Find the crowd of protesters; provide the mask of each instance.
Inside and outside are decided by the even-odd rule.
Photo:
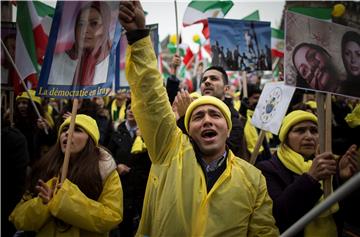
[[[317,112],[313,94],[302,90],[296,90],[278,136],[267,136],[262,145],[255,165],[248,163],[260,131],[249,122],[261,93],[260,84],[248,84],[248,98],[231,91],[227,74],[222,67],[212,66],[202,72],[199,84],[201,95],[181,89],[176,73],[166,80],[166,87],[157,68],[157,62],[145,23],[144,13],[139,2],[126,2],[120,5],[119,20],[125,29],[129,44],[127,62],[127,78],[131,89],[118,91],[114,96],[79,100],[74,132],[71,144],[68,176],[63,182],[59,179],[67,141],[73,101],[40,98],[32,91],[20,93],[15,98],[13,120],[7,111],[2,111],[2,193],[2,236],[209,236],[278,236],[324,199],[322,180],[331,179],[334,191],[358,172],[360,167],[360,100],[348,97],[332,96],[332,152],[318,152],[319,137]],[[343,200],[339,201],[305,227],[297,236],[360,236],[360,188]],[[172,66],[174,73],[179,65],[179,57],[175,55]],[[31,99],[41,115],[39,119],[34,109]]]

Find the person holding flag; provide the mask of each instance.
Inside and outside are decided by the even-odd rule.
[[[120,3],[119,18],[121,24],[126,30],[129,43],[127,51],[126,76],[132,92],[132,109],[147,147],[152,163],[145,196],[142,216],[137,234],[139,236],[279,236],[271,212],[272,204],[267,192],[264,178],[259,171],[245,161],[235,157],[231,150],[226,147],[226,140],[232,128],[231,114],[226,104],[213,96],[203,96],[192,102],[186,112],[184,125],[189,135],[184,134],[178,127],[164,88],[160,73],[157,69],[157,63],[148,32],[145,28],[145,16],[139,1],[124,1]]]
[[[12,212],[9,218],[18,230],[31,231],[37,231],[36,236],[52,237],[59,236],[92,236],[103,237],[108,236],[108,232],[122,221],[122,188],[114,159],[107,151],[99,146],[99,131],[95,120],[85,114],[78,114],[75,119],[75,128],[70,147],[70,158],[68,176],[63,183],[59,182],[59,174],[64,160],[64,156],[69,134],[68,130],[70,122],[70,117],[65,120],[60,127],[56,144],[51,149],[32,169],[26,191],[22,199]]]

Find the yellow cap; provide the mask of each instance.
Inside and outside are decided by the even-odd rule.
[[[332,15],[334,17],[340,17],[344,14],[346,9],[344,5],[340,3],[338,4],[337,4],[333,6]]]
[[[317,103],[314,101],[307,101],[305,104],[309,105],[311,109],[316,109],[317,107]]]
[[[279,136],[280,141],[283,142],[284,142],[288,133],[290,129],[290,128],[299,123],[305,121],[312,121],[315,123],[317,123],[317,117],[313,114],[312,113],[301,110],[295,110],[288,114],[283,120],[282,125],[280,129]]]
[[[200,97],[202,97],[200,96],[202,95],[197,92],[192,92],[190,95],[192,98],[197,99]]]
[[[78,114],[80,115],[76,115],[75,124],[79,126],[85,130],[94,141],[97,146],[99,141],[100,135],[99,130],[97,124],[95,120],[89,116],[82,114]],[[59,129],[58,135],[58,139],[64,127],[70,124],[70,121],[71,117],[68,117],[61,125]]]
[[[33,90],[28,90],[28,91],[30,95],[30,97],[28,95],[26,91],[22,92],[19,96],[16,97],[16,101],[20,99],[26,99],[30,100],[30,98],[31,96],[32,100],[40,105],[41,105],[41,98],[35,95],[35,91]]]
[[[192,102],[187,109],[186,112],[184,120],[184,124],[187,132],[189,132],[188,129],[189,122],[192,112],[198,107],[202,105],[212,105],[216,107],[221,111],[227,122],[228,127],[230,132],[232,127],[231,115],[230,111],[227,105],[223,102],[217,98],[212,96],[202,96]]]

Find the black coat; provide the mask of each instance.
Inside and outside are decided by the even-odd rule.
[[[1,215],[2,228],[1,232],[2,236],[13,236],[16,230],[12,223],[7,220],[11,212],[20,200],[25,190],[25,184],[26,170],[30,160],[27,148],[27,142],[25,137],[18,129],[7,127],[2,129],[1,134],[1,185],[2,193],[1,208],[2,206]]]
[[[273,214],[280,232],[281,234],[283,232],[293,224],[314,207],[323,193],[321,189],[320,183],[315,180],[307,174],[298,175],[286,168],[281,162],[276,155],[269,160],[257,163],[257,167],[261,170],[266,179],[268,192],[273,201]],[[300,233],[296,236],[303,236],[303,233]]]

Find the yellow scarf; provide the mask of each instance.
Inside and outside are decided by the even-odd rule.
[[[126,104],[125,100],[124,102],[121,106],[119,113],[119,115],[117,119],[115,119],[115,113],[118,109],[117,105],[116,104],[116,99],[114,99],[111,105],[111,117],[113,121],[119,121],[120,123],[125,120]]]
[[[356,106],[351,113],[350,113],[345,117],[345,121],[348,123],[349,127],[354,128],[358,126],[360,126],[360,104],[357,104]]]
[[[147,149],[145,144],[142,139],[141,136],[136,136],[136,137],[132,146],[131,153],[132,154],[136,154],[146,152]]]
[[[339,208],[338,203],[336,203],[329,209],[324,212],[316,218],[305,227],[304,236],[307,237],[314,237],[312,236],[321,237],[328,237],[337,236],[337,232],[336,225],[332,216],[333,213],[337,212]],[[305,161],[303,156],[289,148],[286,144],[282,143],[279,148],[277,152],[279,159],[284,165],[287,168],[293,172],[299,175],[308,172],[312,164],[312,160]],[[321,196],[318,203],[322,202],[325,197]],[[321,189],[323,189],[323,185],[321,181]]]

